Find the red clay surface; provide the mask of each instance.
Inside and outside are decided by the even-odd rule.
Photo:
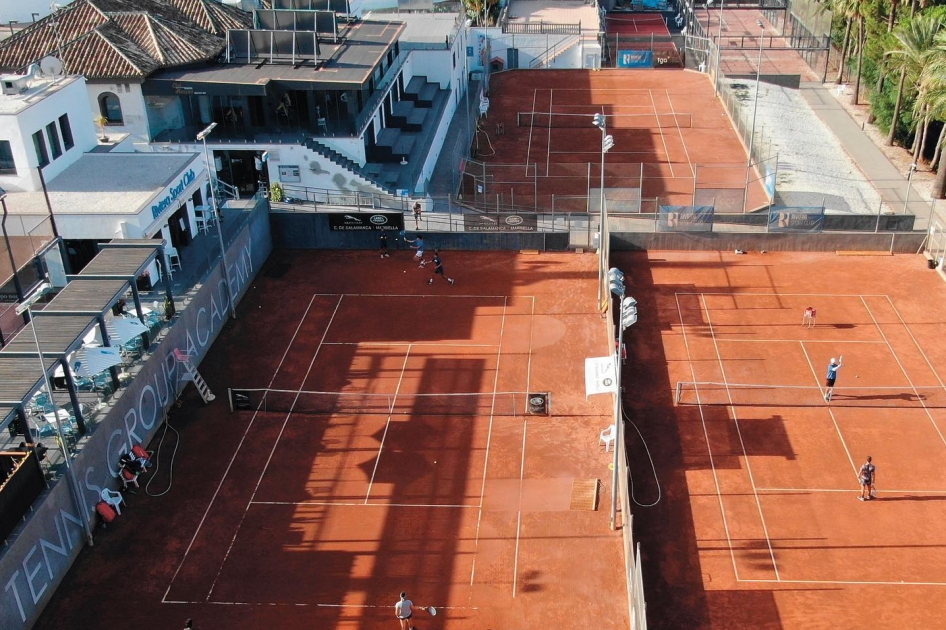
[[[606,28],[608,33],[618,33],[624,35],[640,36],[653,34],[656,35],[670,35],[662,16],[658,15],[642,16],[636,17],[629,15],[609,15],[606,19]]]
[[[609,201],[617,188],[641,188],[645,212],[656,212],[656,205],[692,205],[695,178],[699,204],[715,204],[718,212],[743,212],[747,154],[706,74],[683,70],[634,70],[612,69],[598,72],[583,70],[508,71],[491,78],[489,115],[479,133],[479,160],[487,163],[485,174],[472,165],[467,168],[463,191],[479,200],[546,209],[554,206],[556,210],[585,212],[590,189],[599,189],[601,172],[601,131],[590,123],[595,112],[608,115],[608,133],[614,137],[614,146],[605,157],[605,184]],[[518,112],[548,112],[575,115],[572,128],[518,126]],[[766,204],[764,187],[755,176],[749,187],[749,210]],[[474,177],[486,182],[481,192],[475,192]],[[674,126],[675,113],[690,126]],[[612,203],[612,211],[622,211]],[[504,134],[496,133],[501,124]]]
[[[608,354],[607,333],[595,306],[596,260],[593,255],[446,252],[443,261],[458,285],[427,284],[431,269],[418,269],[405,250],[380,260],[375,252],[281,252],[273,254],[240,306],[237,321],[229,325],[199,369],[219,398],[205,407],[190,388],[170,423],[182,433],[170,492],[163,497],[131,496],[122,516],[83,551],[36,626],[42,629],[104,627],[175,628],[192,616],[200,629],[315,628],[396,629],[393,604],[405,589],[417,604],[438,606],[438,617],[417,613],[418,629],[567,628],[579,616],[600,628],[628,628],[622,533],[609,531],[610,455],[597,445],[599,432],[611,422],[608,396],[584,397],[584,357]],[[268,386],[280,388],[393,394],[524,391],[552,391],[552,416],[317,415],[228,411],[225,388]],[[574,479],[602,479],[598,511],[569,509]],[[167,439],[152,492],[166,488],[172,437]]]
[[[628,364],[639,366],[626,379],[626,408],[640,428],[656,463],[663,498],[655,507],[634,509],[634,533],[642,548],[649,628],[942,628],[946,593],[946,525],[941,513],[946,491],[941,465],[946,454],[946,407],[944,403],[946,286],[921,256],[838,257],[831,254],[759,254],[650,252],[614,256],[642,315],[628,336]],[[778,391],[764,398],[732,388],[732,404],[674,406],[673,391],[678,380],[803,386],[789,397]],[[658,492],[640,437],[630,428],[628,444],[635,494],[639,503],[653,502]],[[856,470],[870,454],[877,466],[878,500],[859,503]],[[836,396],[829,407],[819,395],[829,358],[844,355]],[[818,309],[816,328],[800,326],[806,305]]]

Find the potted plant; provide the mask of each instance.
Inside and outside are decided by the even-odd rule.
[[[283,201],[284,197],[283,190],[280,183],[276,182],[270,186],[270,201],[277,203]]]
[[[99,133],[99,140],[103,142],[109,142],[109,137],[105,133],[105,128],[108,124],[108,120],[100,114],[93,119]]]

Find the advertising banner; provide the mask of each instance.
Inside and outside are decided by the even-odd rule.
[[[329,227],[333,231],[393,230],[399,231],[404,229],[403,213],[366,212],[362,213],[328,213]]]
[[[657,232],[709,232],[713,230],[714,206],[661,206],[659,210]]]
[[[537,231],[537,219],[535,214],[496,213],[488,214],[464,214],[464,229],[469,232],[510,232]]]
[[[797,207],[771,206],[769,213],[768,228],[770,232],[802,232],[817,233],[824,230],[824,207]]]

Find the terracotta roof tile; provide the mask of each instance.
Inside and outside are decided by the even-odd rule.
[[[225,45],[224,34],[228,28],[248,28],[252,26],[251,14],[218,3],[213,0],[76,0],[53,15],[48,16],[0,43],[0,70],[20,71],[47,55],[61,55],[69,73],[82,74],[90,79],[143,79],[156,69],[211,60],[217,57]]]

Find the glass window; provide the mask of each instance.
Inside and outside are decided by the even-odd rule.
[[[40,167],[43,167],[49,164],[49,159],[44,136],[42,130],[35,132],[32,136],[38,162]]]
[[[49,140],[50,146],[52,150],[52,159],[54,160],[59,158],[63,154],[57,127],[55,121],[46,126],[46,130]]]
[[[123,125],[123,119],[120,101],[116,95],[110,92],[107,92],[100,95],[98,99],[100,114],[105,120],[107,125]]]
[[[16,171],[10,141],[0,140],[0,174],[15,175]]]
[[[74,147],[74,139],[72,134],[71,127],[67,114],[64,114],[59,117],[59,126],[65,150],[69,150]]]

